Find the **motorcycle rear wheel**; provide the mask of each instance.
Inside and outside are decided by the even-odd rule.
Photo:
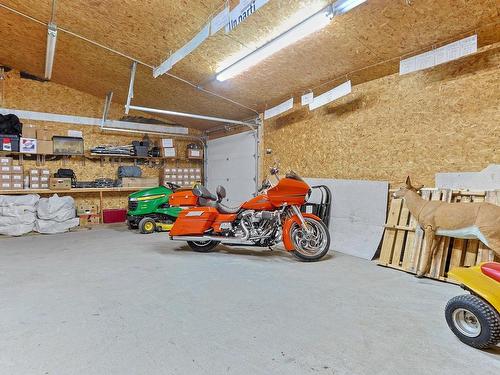
[[[206,253],[209,252],[219,244],[219,242],[217,241],[187,241],[187,243],[193,251],[200,252]]]
[[[304,230],[300,224],[296,223],[293,224],[290,233],[292,243],[294,244],[295,250],[291,251],[294,256],[299,259],[306,262],[311,262],[318,261],[328,253],[330,245],[330,235],[328,229],[324,223],[315,219],[306,217],[304,218],[306,225],[310,231],[310,234],[306,234]]]

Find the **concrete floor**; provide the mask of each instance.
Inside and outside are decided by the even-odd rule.
[[[460,343],[447,328],[443,315],[443,307],[448,299],[462,292],[458,287],[428,280],[419,280],[407,274],[379,267],[372,263],[338,253],[319,263],[301,263],[284,253],[235,249],[208,254],[190,252],[180,243],[168,242],[166,234],[142,235],[114,227],[52,236],[32,236],[0,239],[0,374],[9,374],[149,374],[287,374],[371,374],[500,374],[500,350],[478,351]]]

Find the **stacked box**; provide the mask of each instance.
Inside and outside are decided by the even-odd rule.
[[[40,173],[39,169],[30,169],[29,172],[29,185],[30,189],[41,189],[40,182]]]
[[[23,167],[18,165],[12,165],[12,158],[4,157],[0,157],[0,190],[16,190],[23,189],[24,187]]]
[[[83,216],[96,215],[100,213],[99,209],[99,205],[93,204],[81,204],[77,206],[77,215],[79,216]]]
[[[40,189],[49,189],[49,185],[51,173],[50,170],[46,169],[39,169],[39,173]]]
[[[188,149],[187,158],[190,159],[203,159],[203,150],[201,149]]]
[[[190,187],[198,183],[201,183],[201,168],[178,168],[164,167],[161,172],[161,183],[163,186],[167,186],[167,183],[172,183],[184,187]]]
[[[97,224],[101,223],[100,222],[100,215],[96,214],[90,214],[88,215],[83,215],[79,216],[80,224],[81,227],[85,227]]]
[[[71,189],[72,185],[72,179],[70,178],[62,178],[50,177],[49,180],[49,189],[54,190],[67,190]]]

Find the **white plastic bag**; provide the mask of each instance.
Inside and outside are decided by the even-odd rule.
[[[22,205],[24,206],[10,206],[0,207],[0,216],[17,217],[15,216],[23,215],[27,213],[33,213],[33,215],[36,211],[36,207],[34,206],[26,206]]]
[[[0,227],[4,227],[19,224],[29,225],[29,224],[33,225],[34,224],[36,219],[36,215],[32,212],[25,212],[27,213],[20,214],[16,216],[0,216]]]
[[[55,221],[62,222],[72,219],[76,217],[74,200],[71,196],[60,197],[56,194],[49,198],[43,198],[39,200],[37,207],[37,215],[39,219]]]
[[[0,207],[19,206],[35,206],[39,200],[40,196],[36,194],[31,194],[29,195],[21,195],[17,196],[11,195],[0,195]]]
[[[8,226],[0,227],[0,234],[2,235],[19,236],[26,234],[30,232],[34,229],[34,223],[30,224],[17,224]]]
[[[72,228],[79,226],[79,218],[75,218],[61,222],[54,220],[46,220],[36,219],[35,226],[34,230],[40,233],[45,234],[50,234],[63,233],[67,231]]]

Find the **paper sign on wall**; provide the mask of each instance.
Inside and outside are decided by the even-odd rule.
[[[248,1],[242,0],[244,1],[240,1],[239,5],[234,8],[230,13],[230,19],[228,23],[225,28],[225,32],[228,33],[238,26],[242,22],[247,18],[253,14],[260,8],[268,2],[268,0],[258,0]]]
[[[349,94],[352,90],[351,86],[351,82],[350,80],[342,84],[327,92],[315,98],[314,98],[313,102],[309,104],[309,109],[312,110],[316,109],[337,99],[341,97]]]
[[[226,7],[224,9],[211,20],[210,27],[210,35],[214,35],[215,34],[229,23],[229,9],[230,8]]]
[[[308,93],[301,96],[301,105],[304,106],[309,104],[313,102],[314,98],[314,96],[313,92]]]
[[[186,44],[181,48],[175,52],[166,60],[159,66],[153,70],[153,74],[154,78],[165,73],[171,69],[174,65],[188,55],[194,50],[206,39],[207,39],[210,33],[210,24],[206,24],[203,28],[199,33]]]
[[[294,101],[293,98],[290,99],[276,106],[265,111],[264,115],[264,119],[268,119],[276,116],[289,110],[293,108]]]
[[[402,75],[417,71],[422,70],[457,59],[476,52],[477,50],[477,35],[473,35],[473,36],[466,38],[460,40],[446,45],[431,51],[414,56],[400,61],[400,70],[399,74]]]

